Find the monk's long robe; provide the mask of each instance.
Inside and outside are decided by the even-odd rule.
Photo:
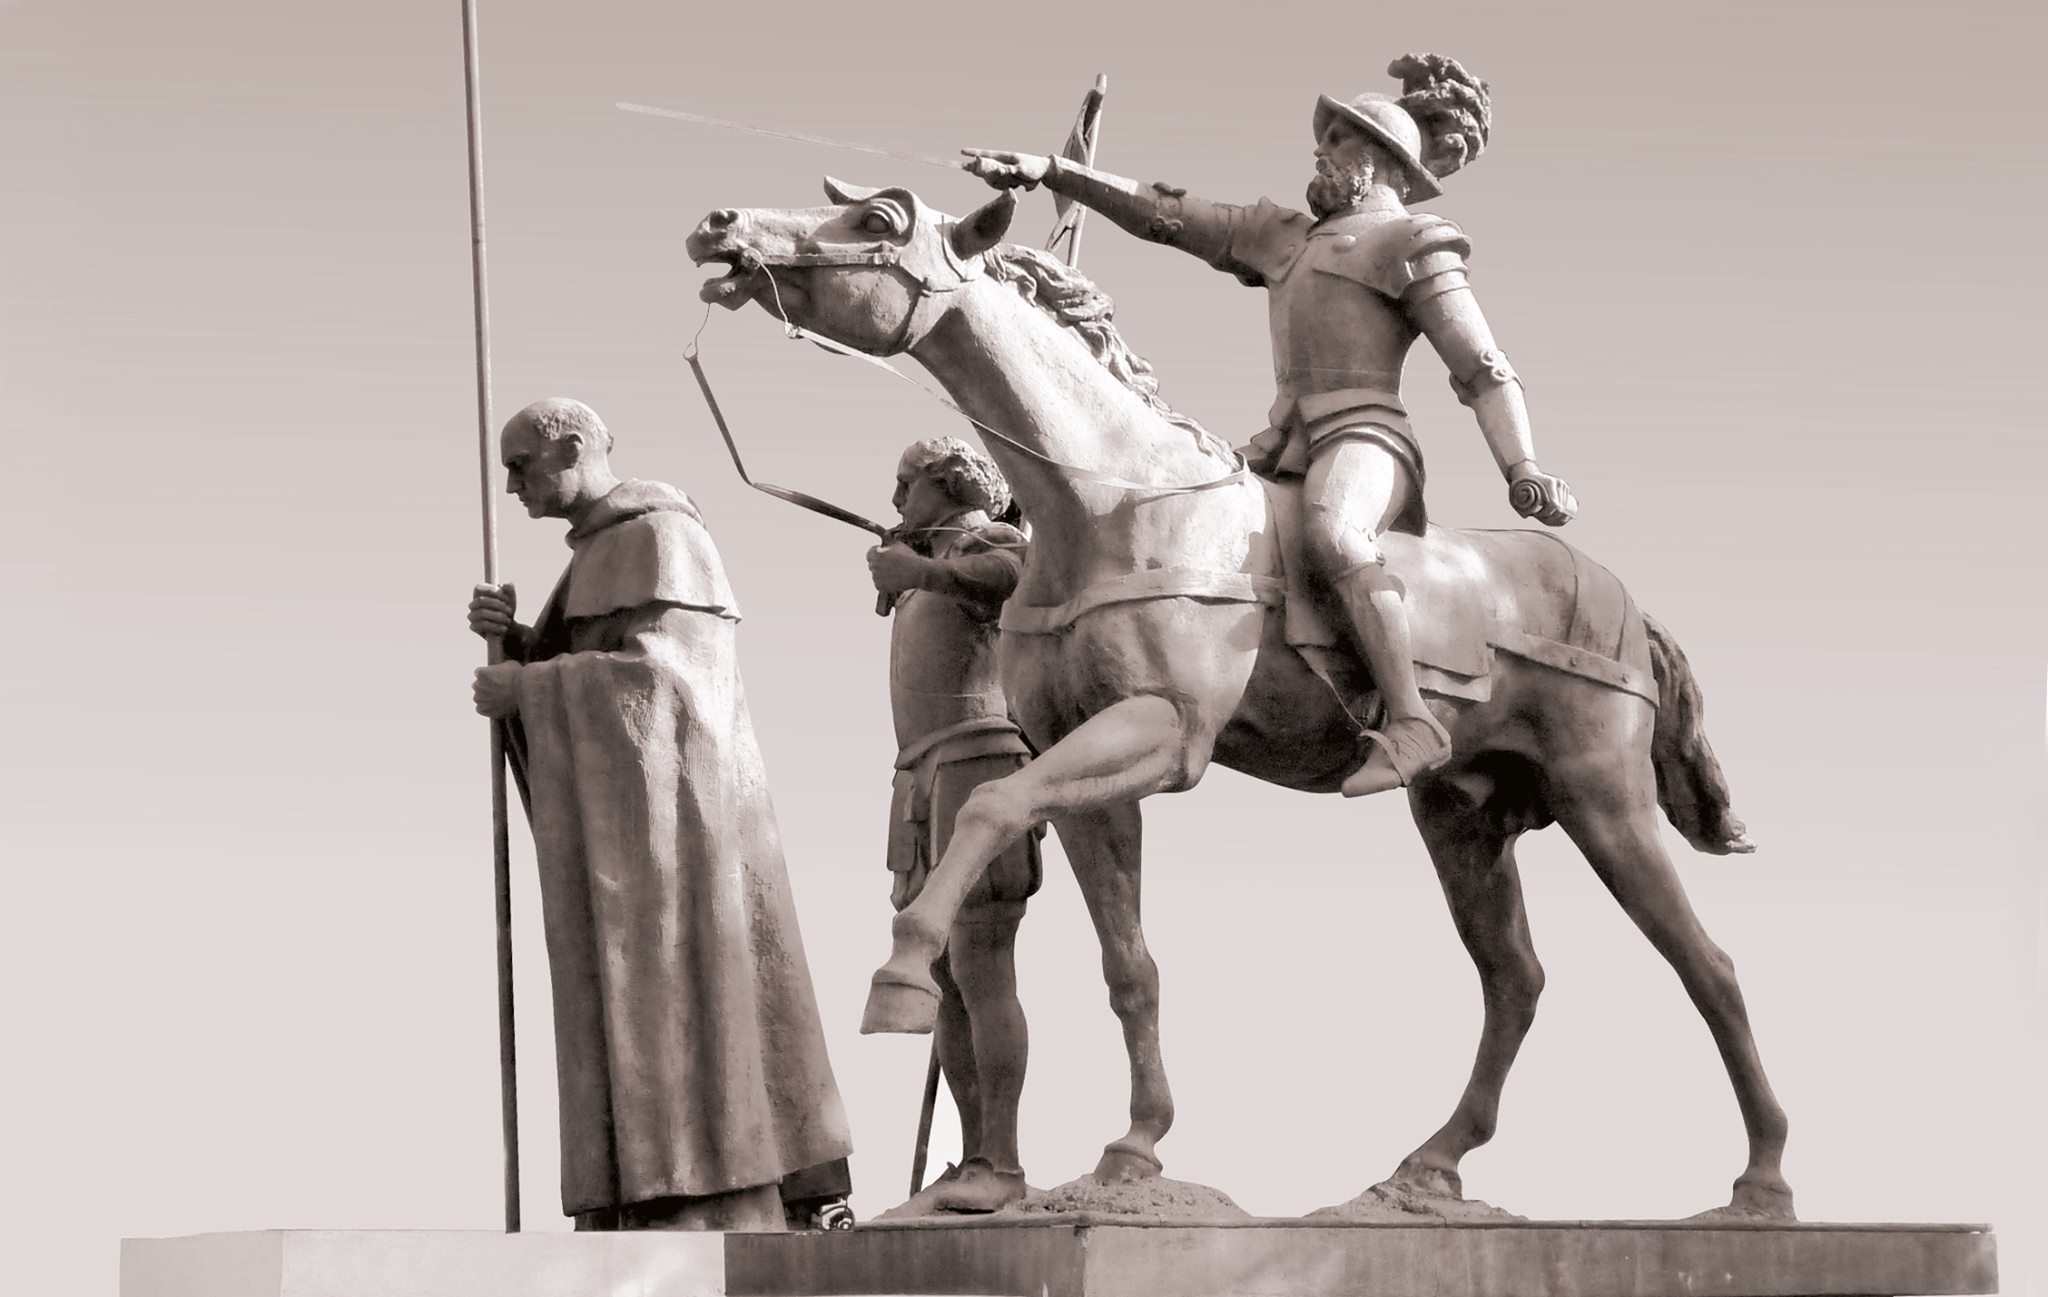
[[[775,1183],[786,1173],[847,1155],[851,1147],[798,932],[779,837],[735,656],[736,607],[715,548],[688,499],[662,483],[623,482],[569,536],[573,560],[540,619],[520,682],[519,747],[539,868],[556,1022],[565,1214],[677,1195],[702,1196]]]

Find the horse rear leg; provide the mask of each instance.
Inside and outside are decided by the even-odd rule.
[[[966,895],[989,863],[1016,839],[1039,823],[1186,786],[1194,768],[1183,710],[1165,698],[1151,695],[1123,699],[1092,717],[1016,773],[980,786],[966,800],[955,820],[952,838],[917,898],[892,920],[892,955],[874,976],[861,1032],[930,1032],[936,1017],[939,993],[928,969],[940,953]]]
[[[1780,1169],[1788,1125],[1763,1070],[1731,958],[1709,939],[1691,905],[1661,839],[1651,764],[1635,753],[1618,753],[1604,760],[1586,760],[1551,769],[1549,787],[1558,820],[1631,919],[1672,966],[1710,1030],[1731,1080],[1748,1135],[1749,1165],[1735,1183],[1727,1214],[1793,1220],[1793,1194]]]
[[[1461,1158],[1493,1137],[1504,1082],[1532,1023],[1545,976],[1533,948],[1513,846],[1520,831],[1512,832],[1497,818],[1441,786],[1411,794],[1411,805],[1460,936],[1480,978],[1484,1007],[1482,1033],[1471,1075],[1452,1116],[1433,1136],[1403,1160],[1389,1184],[1414,1190],[1426,1196],[1462,1197]]]

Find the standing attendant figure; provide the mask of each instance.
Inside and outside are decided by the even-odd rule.
[[[868,563],[876,589],[893,600],[890,695],[899,749],[887,840],[893,904],[899,910],[915,899],[951,837],[956,815],[974,789],[1021,769],[1032,756],[1010,712],[997,674],[998,616],[1021,578],[1026,540],[1020,529],[995,519],[1010,512],[1010,489],[994,462],[957,438],[915,442],[899,460],[895,498],[901,540],[869,550]],[[1041,884],[1038,834],[1032,831],[1004,850],[970,891],[932,972],[942,992],[934,1048],[962,1122],[962,1161],[897,1210],[904,1215],[995,1211],[1027,1191],[1018,1151],[1018,1115],[1029,1037],[1016,990],[1013,946],[1027,900]]]

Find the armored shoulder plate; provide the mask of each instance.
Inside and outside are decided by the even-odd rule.
[[[1414,283],[1448,271],[1462,269],[1470,248],[1466,235],[1453,223],[1430,214],[1408,214],[1389,220],[1358,224],[1332,236],[1341,244],[1317,268],[1358,282],[1398,301]]]
[[[1234,261],[1258,275],[1258,281],[1239,275],[1248,284],[1253,286],[1283,277],[1301,253],[1314,222],[1307,214],[1280,206],[1262,197],[1253,207],[1240,209],[1230,248]]]

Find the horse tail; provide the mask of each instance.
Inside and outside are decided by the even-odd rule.
[[[1705,736],[1703,721],[1704,707],[1699,687],[1685,656],[1670,633],[1646,613],[1642,615],[1660,698],[1651,750],[1660,805],[1676,828],[1698,850],[1712,854],[1745,854],[1756,850],[1742,822],[1734,816],[1726,777]]]

